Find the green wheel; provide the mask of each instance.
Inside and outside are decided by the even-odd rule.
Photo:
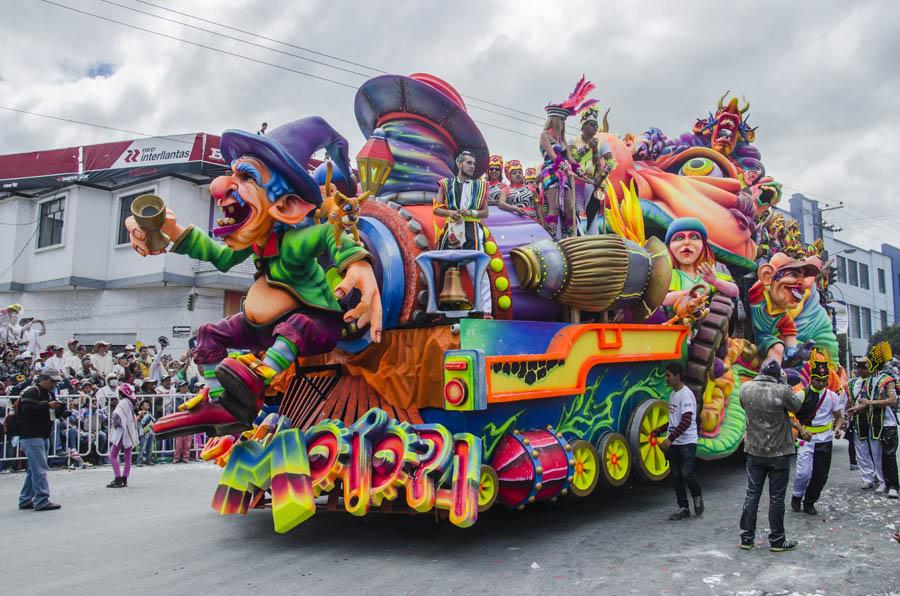
[[[574,460],[574,469],[572,479],[569,484],[569,490],[575,497],[585,497],[592,493],[597,485],[602,467],[597,450],[590,442],[583,440],[577,440],[571,443],[571,453]]]
[[[478,504],[479,512],[483,512],[489,509],[495,502],[498,496],[499,482],[496,471],[491,467],[487,465],[482,465],[478,493]]]
[[[632,459],[628,442],[623,434],[612,432],[608,432],[603,435],[598,442],[597,449],[600,455],[601,467],[601,480],[607,487],[616,487],[621,486],[627,481],[631,471]]]
[[[635,467],[641,476],[652,481],[658,481],[666,478],[669,472],[669,463],[660,445],[662,438],[668,425],[668,403],[662,400],[647,400],[639,405],[632,414],[628,426],[628,439]]]

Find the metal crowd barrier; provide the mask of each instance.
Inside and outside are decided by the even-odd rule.
[[[113,398],[78,395],[59,395],[58,399],[67,403],[66,409],[72,412],[68,418],[54,418],[50,441],[49,459],[51,465],[80,466],[82,462],[97,465],[108,464],[109,446],[108,442],[109,420],[113,410],[110,403]],[[149,401],[153,417],[157,420],[161,417],[175,412],[177,407],[193,396],[188,394],[137,394],[135,410],[139,414],[142,402]],[[23,468],[25,459],[24,453],[18,447],[18,438],[3,435],[0,450],[0,468]],[[175,439],[157,439],[153,437],[151,448],[151,461],[158,463],[172,462],[175,448]],[[206,439],[205,434],[192,435],[189,453],[192,460],[198,458]],[[132,455],[134,465],[143,460],[141,450],[143,432],[139,419],[136,423],[140,440],[134,447]],[[4,417],[12,412],[14,402],[19,396],[0,396],[5,402],[1,409]]]

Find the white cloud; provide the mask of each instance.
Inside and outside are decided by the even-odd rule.
[[[598,85],[597,95],[611,110],[613,130],[639,132],[656,125],[673,137],[689,128],[695,119],[706,114],[726,88],[751,100],[750,122],[759,126],[757,141],[769,173],[790,188],[846,202],[872,215],[900,213],[900,203],[895,194],[900,128],[900,72],[895,61],[900,52],[900,2],[717,2],[625,1],[570,4],[530,1],[430,3],[386,0],[314,2],[245,0],[241,2],[152,0],[158,4],[392,72],[431,72],[453,83],[460,92],[538,115],[547,101],[563,99],[582,72]],[[157,134],[242,128],[253,131],[263,119],[273,126],[305,115],[322,114],[358,148],[363,141],[353,116],[353,90],[82,15],[35,0],[13,0],[0,26],[5,51],[0,54],[0,105]],[[356,86],[365,78],[205,33],[94,0],[53,0],[78,9]],[[126,138],[130,135],[0,111],[0,152],[14,152]],[[536,137],[540,127],[473,108],[480,102],[466,98],[473,118],[533,135],[529,137],[482,126],[492,150],[533,164],[538,160]],[[867,246],[893,240],[891,220],[854,223],[864,216],[848,209],[831,214],[845,229],[843,236]],[[132,0],[115,0],[126,6],[212,29],[218,28]],[[375,72],[257,39],[260,43],[367,74]],[[102,62],[112,64],[116,71],[107,78],[89,78],[88,69]],[[219,30],[237,38],[244,34]]]

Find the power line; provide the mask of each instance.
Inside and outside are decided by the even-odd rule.
[[[193,141],[187,141],[180,139],[124,129],[62,117],[34,112],[6,106],[0,106],[1,109],[28,115],[40,117],[98,128],[146,137],[155,137],[187,144],[193,144]]]
[[[86,11],[54,2],[50,0],[40,0],[45,3],[88,16],[162,37],[196,46],[253,62],[338,85],[356,91],[357,86],[274,63],[269,62],[226,50],[170,35]],[[472,119],[479,124],[529,138],[534,136],[488,122]]]
[[[169,22],[235,41],[309,62],[358,76],[368,79],[373,75],[348,69],[310,58],[215,31],[128,6],[109,0],[99,0],[107,4]],[[371,70],[380,74],[392,74],[381,69],[349,61],[300,46],[210,20],[141,0],[134,0],[144,4],[221,27],[265,40],[291,47]],[[460,94],[467,98],[540,120],[542,122],[533,122],[519,117],[476,105],[471,105],[472,108],[507,118],[532,126],[543,128],[544,117],[538,116],[486,100],[467,95]]]

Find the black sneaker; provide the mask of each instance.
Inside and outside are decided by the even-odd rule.
[[[684,507],[685,508],[680,508],[675,512],[671,515],[667,518],[671,521],[679,521],[687,519],[690,517],[690,512],[688,508]]]
[[[703,513],[705,509],[703,498],[702,496],[697,496],[693,498],[694,513],[695,517],[700,517]]]
[[[115,479],[105,486],[108,488],[118,488],[122,486],[122,478],[117,476]]]
[[[38,508],[34,508],[35,511],[44,511],[57,510],[61,508],[61,505],[52,502],[48,502],[45,506]]]
[[[804,503],[803,510],[804,513],[811,515],[817,515],[817,511],[813,503]]]
[[[794,512],[800,512],[802,503],[802,497],[792,496],[791,503],[791,507]]]
[[[770,551],[775,552],[783,552],[792,551],[796,549],[798,545],[796,541],[789,540],[784,540],[777,544],[770,545]]]
[[[20,510],[30,510],[34,508],[32,502],[28,502],[24,503],[20,503],[17,508]]]
[[[741,537],[740,548],[744,550],[752,550],[755,546],[754,540]]]

